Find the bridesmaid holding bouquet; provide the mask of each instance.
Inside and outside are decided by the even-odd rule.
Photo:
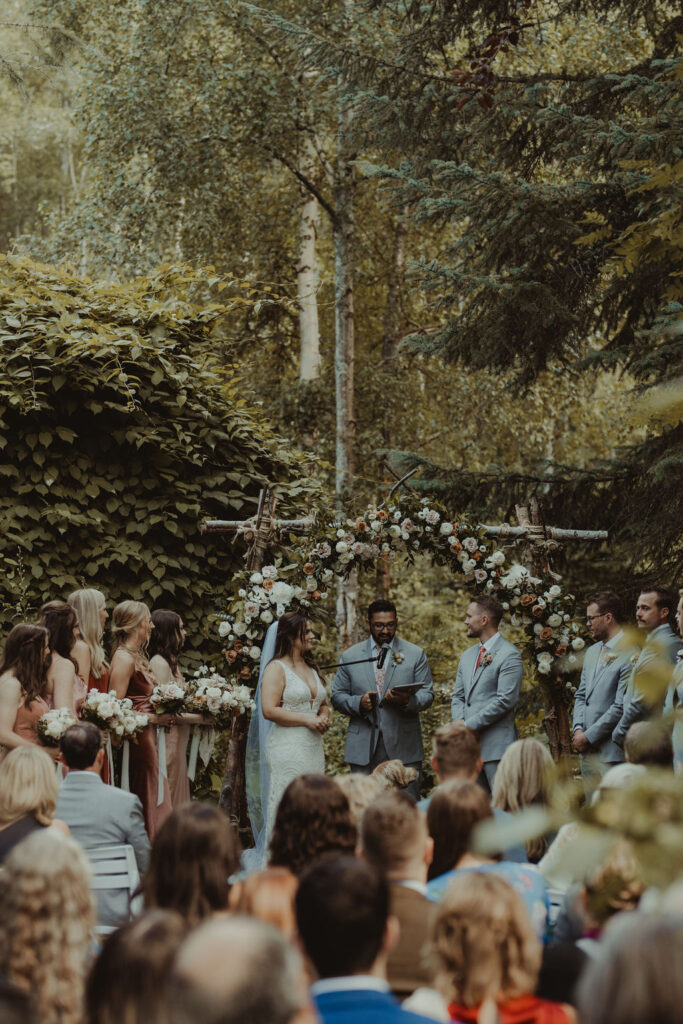
[[[64,601],[55,600],[47,603],[40,609],[37,624],[47,630],[51,657],[47,678],[47,702],[53,709],[68,708],[76,718],[87,693],[86,681],[80,678],[76,661],[72,657],[71,652],[78,637],[78,619],[75,610]]]
[[[152,615],[153,632],[150,641],[150,668],[158,685],[174,683],[185,692],[185,682],[178,664],[178,657],[185,640],[184,624],[179,614],[169,610],[156,610]],[[187,750],[191,723],[201,721],[201,715],[177,715],[177,723],[169,732],[167,743],[167,762],[168,778],[171,794],[171,801],[174,808],[190,801],[190,790],[187,769]]]
[[[112,617],[112,630],[113,644],[109,678],[110,692],[114,692],[119,699],[129,698],[138,712],[153,715],[151,700],[154,687],[154,680],[146,653],[153,626],[149,609],[144,603],[129,600],[116,605]],[[140,798],[150,840],[152,840],[161,825],[171,811],[170,794],[167,779],[162,780],[160,801],[159,766],[153,725],[148,725],[139,736],[137,743],[130,743],[130,790]],[[173,725],[175,715],[157,715],[150,719],[159,725]]]

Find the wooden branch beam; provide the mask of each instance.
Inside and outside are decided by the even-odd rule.
[[[540,540],[549,539],[560,541],[569,540],[606,540],[609,536],[608,531],[600,530],[574,530],[530,524],[526,526],[511,526],[507,524],[498,525],[478,524],[477,528],[485,531],[488,536],[507,538],[527,538],[531,540],[536,539]]]
[[[255,517],[251,519],[242,521],[208,520],[201,524],[200,529],[201,534],[236,533],[248,531],[255,531],[257,527],[257,521]],[[296,533],[305,533],[315,525],[315,517],[308,517],[300,520],[286,520],[274,519],[270,520],[270,526],[273,531],[282,531]]]

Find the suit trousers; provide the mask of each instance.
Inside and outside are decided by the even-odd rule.
[[[494,779],[500,760],[488,761],[483,763],[482,769],[477,780],[478,784],[486,791],[489,796],[492,795]]]
[[[364,775],[369,775],[381,764],[391,759],[388,754],[385,747],[382,733],[380,732],[374,752],[368,765],[360,765],[349,763],[350,770]],[[415,768],[418,774],[416,779],[405,788],[405,792],[409,795],[417,802],[420,794],[421,774],[421,762],[413,762],[411,763],[406,763],[405,767]]]

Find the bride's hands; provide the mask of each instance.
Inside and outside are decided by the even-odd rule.
[[[307,726],[311,731],[322,734],[326,732],[329,727],[329,716],[319,712],[314,718],[310,718],[306,723]]]

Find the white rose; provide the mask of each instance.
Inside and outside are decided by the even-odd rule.
[[[273,614],[268,608],[261,613],[260,617],[261,621],[268,625],[272,623],[273,619]]]
[[[572,640],[571,646],[575,651],[581,650],[585,647],[585,643],[583,639],[579,637],[577,637]]]
[[[473,559],[468,559],[463,562],[463,568],[464,572],[469,573],[474,571],[478,563]]]
[[[238,595],[241,599],[246,597],[246,591],[243,587],[238,590]]]
[[[218,629],[219,636],[222,638],[226,637],[231,631],[231,625],[229,621],[223,620],[219,622]]]
[[[344,537],[346,532],[346,531],[340,528],[336,532],[336,537],[340,539]]]
[[[255,661],[259,661],[261,656],[261,652],[260,648],[256,646],[252,646],[249,651],[249,655],[251,659]]]
[[[453,532],[454,528],[452,523],[448,522],[442,522],[439,531],[442,536],[450,536]]]
[[[439,513],[435,510],[427,510],[425,518],[428,523],[433,526],[439,523],[440,519]]]
[[[558,585],[554,585],[549,588],[548,593],[549,598],[555,598],[561,595],[561,589]]]
[[[271,602],[280,605],[286,605],[290,603],[294,595],[294,588],[289,584],[281,580],[275,582],[270,592],[270,598]]]
[[[261,572],[264,579],[276,579],[278,574],[278,569],[273,565],[263,566]]]
[[[491,558],[495,565],[503,565],[505,562],[505,554],[501,551],[497,550],[492,553]]]
[[[508,611],[510,607],[509,603],[508,602],[504,602],[503,601],[502,606],[505,611]]]
[[[546,602],[543,598],[539,597],[538,596],[536,604],[542,609],[546,607]]]
[[[372,531],[377,532],[381,531],[382,527],[382,525],[381,521],[376,520],[371,523],[371,527]]]
[[[571,654],[570,654],[567,659],[568,663],[571,664],[575,664],[577,663],[577,659],[575,655]]]
[[[306,582],[306,588],[307,592],[312,593],[318,589],[318,582],[315,576],[307,577]]]
[[[243,622],[236,622],[233,627],[233,631],[237,636],[241,636],[245,634],[247,629],[247,625]]]
[[[548,617],[547,622],[550,627],[555,628],[562,624],[562,618],[558,613],[553,613]]]
[[[545,675],[550,673],[552,667],[550,663],[544,663],[538,663],[538,669],[539,673]]]
[[[342,554],[346,553],[348,550],[348,545],[345,541],[341,540],[336,543],[335,549],[337,553]]]
[[[322,582],[325,583],[331,582],[334,576],[334,572],[329,569],[325,569],[321,576]]]
[[[207,687],[206,692],[207,698],[212,699],[219,699],[221,695],[221,688],[213,686],[211,687]]]
[[[481,569],[476,569],[474,574],[475,576],[475,580],[480,583],[485,581],[487,578],[487,574],[485,570]]]
[[[515,607],[519,606],[520,602],[520,598],[516,596],[512,596],[510,600],[510,605],[511,607]]]
[[[534,624],[533,630],[536,635],[540,634],[543,628],[542,624],[538,622]]]
[[[263,575],[259,572],[254,572],[250,578],[250,583],[258,586],[263,583]]]

